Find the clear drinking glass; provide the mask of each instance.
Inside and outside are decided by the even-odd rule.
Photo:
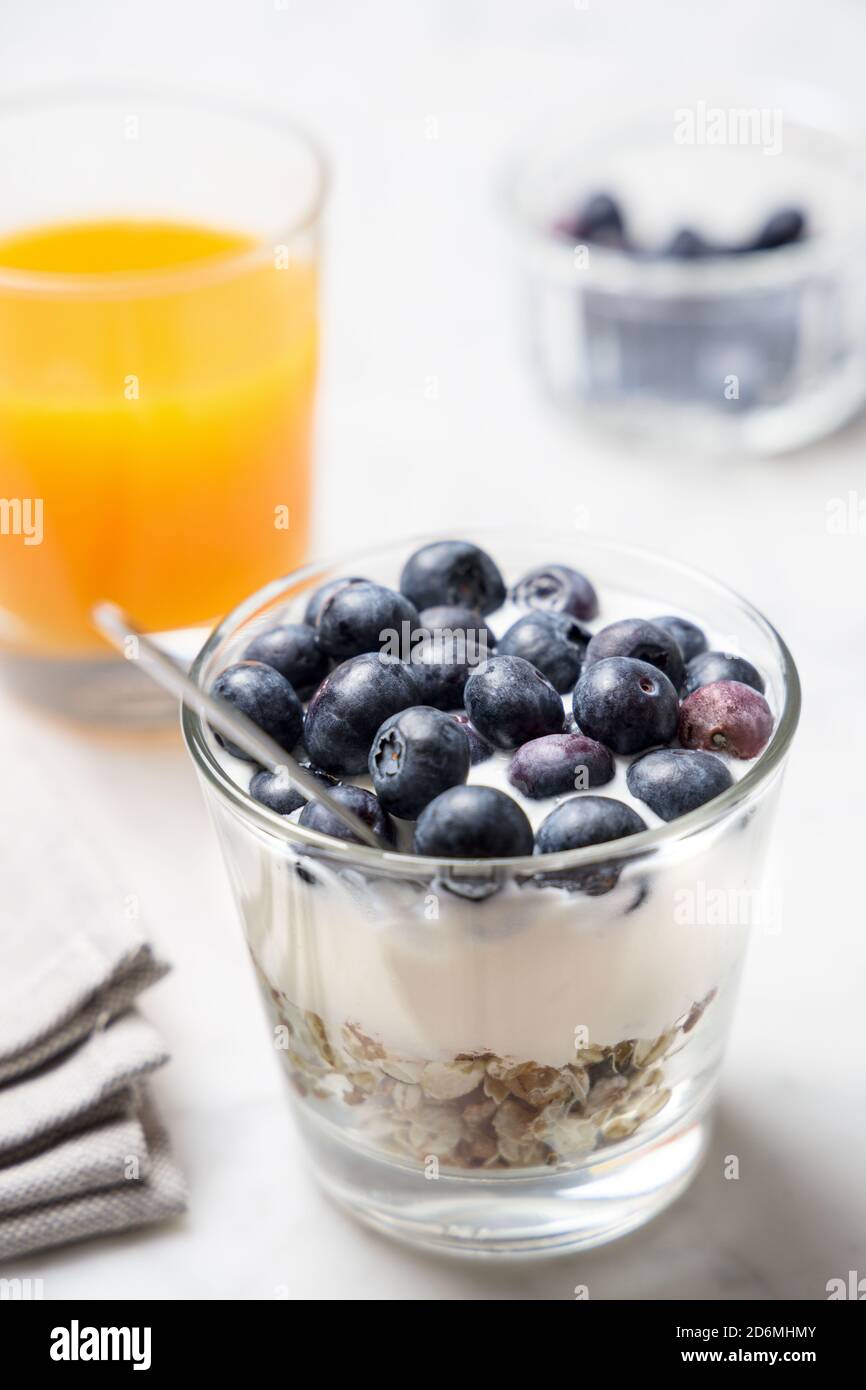
[[[90,624],[90,608],[99,598],[117,601],[150,631],[166,634],[212,622],[248,592],[306,559],[310,501],[311,432],[318,349],[317,288],[321,213],[326,181],[322,159],[306,135],[280,115],[166,93],[58,91],[0,103],[0,169],[6,189],[0,227],[0,673],[29,699],[81,717],[115,721],[164,716],[170,705],[130,664],[115,657]]]
[[[723,796],[680,819],[613,844],[539,858],[443,862],[337,842],[294,824],[253,801],[225,767],[226,759],[196,714],[184,710],[183,729],[217,830],[299,1124],[323,1188],[369,1224],[415,1244],[477,1252],[533,1253],[592,1246],[637,1227],[672,1200],[694,1175],[707,1143],[709,1116],[750,929],[767,907],[760,880],[782,769],[798,717],[800,684],[783,640],[761,614],[720,583],[666,559],[582,534],[515,530],[477,536],[511,579],[539,563],[572,558],[600,589],[639,594],[659,612],[688,612],[761,667],[777,723],[763,756]],[[246,600],[209,638],[193,669],[205,688],[261,627],[301,614],[309,591],[337,575],[360,574],[393,585],[403,561],[425,538],[298,571]]]

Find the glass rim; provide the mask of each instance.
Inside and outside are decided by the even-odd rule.
[[[340,863],[414,879],[447,875],[455,879],[493,877],[501,873],[531,876],[587,867],[600,862],[634,859],[686,839],[716,824],[754,794],[781,768],[799,721],[802,696],[799,675],[790,651],[778,631],[755,606],[723,582],[697,568],[649,549],[595,533],[588,533],[595,543],[640,561],[660,561],[742,607],[771,640],[783,677],[784,699],[768,746],[741,778],[718,797],[682,817],[628,837],[555,853],[482,859],[437,858],[382,850],[337,839],[290,821],[256,801],[232,779],[208,746],[199,714],[182,702],[181,727],[186,746],[199,774],[244,819],[292,846],[323,851]],[[264,606],[295,588],[311,589],[311,581],[340,567],[350,574],[356,561],[370,556],[376,545],[337,556],[333,561],[313,561],[260,588],[227,614],[206,639],[190,669],[190,675],[200,686],[204,668],[216,647]],[[442,536],[430,533],[393,542],[410,550]],[[469,527],[478,540],[510,528],[493,525]],[[574,532],[543,527],[546,535],[574,538]]]
[[[271,232],[251,235],[251,246],[174,265],[131,271],[75,272],[30,270],[0,265],[0,288],[35,297],[59,297],[70,295],[95,298],[128,296],[131,291],[158,293],[228,278],[273,258],[274,249],[312,228],[322,213],[331,182],[331,166],[318,140],[302,122],[276,108],[214,88],[98,82],[48,84],[0,95],[0,122],[18,113],[50,111],[53,107],[104,106],[124,100],[200,114],[209,112],[262,127],[297,142],[310,156],[314,175],[311,193],[297,216]]]
[[[692,260],[642,256],[614,247],[591,243],[588,265],[581,270],[581,275],[591,274],[593,287],[632,293],[650,299],[769,289],[787,284],[816,267],[837,266],[840,254],[860,248],[866,228],[866,178],[862,165],[863,142],[843,121],[833,93],[813,84],[776,82],[774,97],[790,93],[796,108],[784,127],[797,135],[834,141],[839,153],[848,155],[847,171],[865,193],[859,216],[847,218],[845,229],[818,232],[784,247],[743,250],[732,255],[721,252]],[[552,279],[574,284],[574,243],[541,223],[522,201],[529,168],[538,163],[537,131],[513,151],[499,175],[500,201],[512,235],[523,251]],[[638,121],[644,134],[632,138],[643,140],[647,129],[656,128],[662,120],[670,124],[672,109],[651,101],[637,108],[628,119],[613,117],[568,142],[574,149],[616,147]],[[564,147],[562,141],[553,140],[546,154]]]

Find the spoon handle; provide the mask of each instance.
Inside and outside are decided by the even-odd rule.
[[[387,850],[392,848],[353,811],[335,799],[324,784],[300,765],[291,755],[249,718],[230,703],[199,688],[177,661],[157,645],[115,604],[103,600],[93,607],[92,618],[97,629],[124,655],[129,638],[135,639],[139,652],[147,659],[142,664],[152,678],[194,710],[215,729],[243,749],[250,759],[274,773],[285,772],[291,781],[307,797],[322,804],[364,843],[372,847]]]

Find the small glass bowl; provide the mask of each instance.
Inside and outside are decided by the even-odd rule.
[[[622,126],[589,132],[579,139],[538,139],[515,161],[508,179],[507,207],[517,238],[524,290],[523,331],[537,372],[549,395],[628,435],[716,451],[780,452],[824,436],[858,412],[866,400],[866,175],[861,152],[828,102],[786,94],[781,105],[724,107],[697,101],[694,106],[635,116]],[[791,204],[805,211],[809,229],[803,240],[771,250],[741,250],[694,259],[677,259],[660,251],[682,227],[694,228],[716,243],[746,247],[767,216]],[[604,190],[623,207],[637,251],[576,243],[554,229],[587,199]]]

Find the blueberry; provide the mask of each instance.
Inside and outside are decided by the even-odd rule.
[[[413,706],[387,718],[376,734],[369,755],[369,770],[373,785],[381,803],[388,812],[403,819],[415,819],[427,804],[445,790],[465,782],[471,765],[469,742],[465,734],[451,717],[437,709],[425,706]]]
[[[564,733],[542,737],[524,744],[512,758],[508,771],[508,778],[512,785],[528,797],[536,799],[561,795],[580,789],[603,785],[612,780],[615,774],[615,760],[610,750],[599,743],[579,733]]]
[[[706,651],[708,643],[705,634],[697,625],[686,619],[675,615],[667,615],[652,619],[653,626],[662,628],[670,634],[679,645],[685,662]]]
[[[425,608],[420,614],[420,627],[430,636],[454,642],[455,654],[464,652],[470,662],[478,663],[486,659],[496,647],[496,636],[479,613],[466,607],[446,605]]]
[[[582,795],[569,798],[554,809],[541,824],[536,835],[536,854],[556,853],[608,842],[640,832],[648,828],[642,818],[633,808],[614,798],[590,795]]]
[[[500,641],[498,649],[499,654],[523,657],[543,673],[558,692],[563,693],[572,689],[580,673],[590,634],[574,619],[568,615],[538,611],[520,618],[508,630]]]
[[[562,732],[564,715],[561,697],[541,673],[525,659],[514,656],[495,656],[482,666],[473,671],[466,683],[464,700],[466,711],[481,734],[496,747],[503,749],[513,748],[545,734]]]
[[[718,651],[704,651],[688,661],[683,686],[683,695],[688,696],[701,687],[719,681],[735,681],[749,686],[763,695],[765,689],[764,680],[755,667],[746,659],[729,653]]]
[[[337,592],[349,585],[362,584],[370,582],[364,578],[356,576],[336,578],[327,582],[314,591],[308,601],[304,616],[304,620],[307,625],[315,628],[322,609],[327,601]]]
[[[676,233],[666,248],[665,253],[668,257],[679,259],[698,259],[719,253],[718,249],[705,240],[700,234],[691,228],[685,227]]]
[[[418,690],[409,667],[393,658],[367,652],[336,667],[320,685],[309,703],[304,724],[304,744],[311,758],[326,771],[339,776],[366,772],[370,747],[377,729],[391,715],[417,702]]]
[[[330,664],[327,655],[322,649],[315,630],[306,624],[292,623],[274,627],[256,636],[245,649],[244,658],[262,662],[272,667],[285,677],[303,699],[311,693],[327,673]]]
[[[443,710],[453,711],[463,705],[465,684],[472,670],[477,668],[478,662],[474,659],[475,649],[474,641],[467,643],[461,633],[442,630],[433,633],[429,632],[412,647],[410,664],[419,692],[419,702]]]
[[[589,642],[585,657],[585,670],[600,660],[612,657],[627,657],[653,665],[668,677],[675,689],[679,691],[684,677],[685,665],[682,652],[677,641],[668,630],[644,619],[631,618],[612,623],[595,634]]]
[[[393,831],[389,820],[374,794],[362,788],[349,784],[328,789],[335,800],[351,809],[372,829],[390,843],[394,843]],[[360,838],[346,826],[344,822],[320,802],[308,801],[299,818],[299,824],[331,837],[360,844]]]
[[[488,760],[492,755],[494,750],[491,744],[481,736],[472,724],[468,716],[464,711],[452,712],[450,716],[463,730],[469,743],[471,764],[476,765]]]
[[[628,657],[610,657],[596,662],[585,670],[573,693],[573,713],[581,731],[621,754],[640,752],[654,745],[668,743],[676,733],[679,707],[676,691],[667,677],[653,665]]]
[[[419,690],[419,702],[449,711],[462,708],[465,683],[472,669],[483,663],[495,646],[495,637],[480,615],[470,610],[452,606],[441,606],[424,610],[420,619],[423,638],[412,647],[411,664]]]
[[[291,752],[300,739],[303,725],[303,707],[292,685],[278,672],[270,666],[258,661],[244,660],[225,669],[216,679],[210,692],[215,696],[227,700],[275,740],[286,751]],[[249,755],[214,730],[216,738],[227,751],[237,757],[247,760]]]
[[[683,747],[725,752],[740,759],[753,759],[764,749],[772,732],[774,721],[769,706],[763,696],[748,685],[733,680],[721,680],[699,688],[682,703],[679,722],[679,739]]]
[[[599,607],[596,591],[588,579],[581,573],[565,565],[551,564],[531,570],[515,585],[512,594],[514,602],[521,606],[548,612],[566,614],[581,620],[590,620],[597,615]]]
[[[542,855],[577,849],[608,842],[636,834],[648,828],[639,814],[626,804],[612,798],[586,794],[570,798],[559,805],[543,821],[536,834],[536,855]],[[538,882],[548,885],[579,889],[593,897],[608,892],[616,885],[621,869],[621,863],[610,860],[580,868],[562,870],[540,874]]]
[[[732,776],[723,762],[711,753],[681,749],[659,749],[647,753],[630,765],[627,775],[627,786],[632,795],[644,802],[664,821],[670,821],[688,813],[719,795],[733,784]]]
[[[306,797],[293,784],[285,773],[275,773],[265,770],[261,770],[253,775],[249,787],[250,797],[279,814],[288,816],[306,803]]]
[[[413,554],[404,567],[399,588],[419,610],[442,605],[467,607],[485,615],[500,607],[505,597],[505,586],[495,562],[479,546],[463,541],[441,541],[426,545]]]
[[[332,657],[343,659],[369,652],[377,652],[390,643],[393,655],[397,655],[404,638],[407,646],[419,622],[418,610],[402,593],[370,582],[359,582],[343,586],[324,601],[319,612],[317,627],[321,647]]]
[[[253,775],[249,788],[251,798],[282,815],[289,815],[307,803],[307,797],[293,783],[285,771],[276,773],[261,769]],[[334,779],[319,769],[315,769],[306,764],[302,764],[306,770],[323,782],[329,789],[336,784]]]
[[[622,247],[625,239],[624,220],[618,204],[612,196],[600,191],[587,199],[574,214],[557,224],[557,231],[579,243],[593,243],[613,247]]]
[[[806,229],[806,220],[804,215],[797,207],[787,207],[779,210],[768,218],[749,249],[762,250],[775,249],[799,240],[803,237]]]
[[[425,807],[416,824],[414,839],[414,853],[437,858],[499,858],[532,854],[534,839],[531,825],[521,807],[504,792],[480,785],[456,786],[442,793]]]

